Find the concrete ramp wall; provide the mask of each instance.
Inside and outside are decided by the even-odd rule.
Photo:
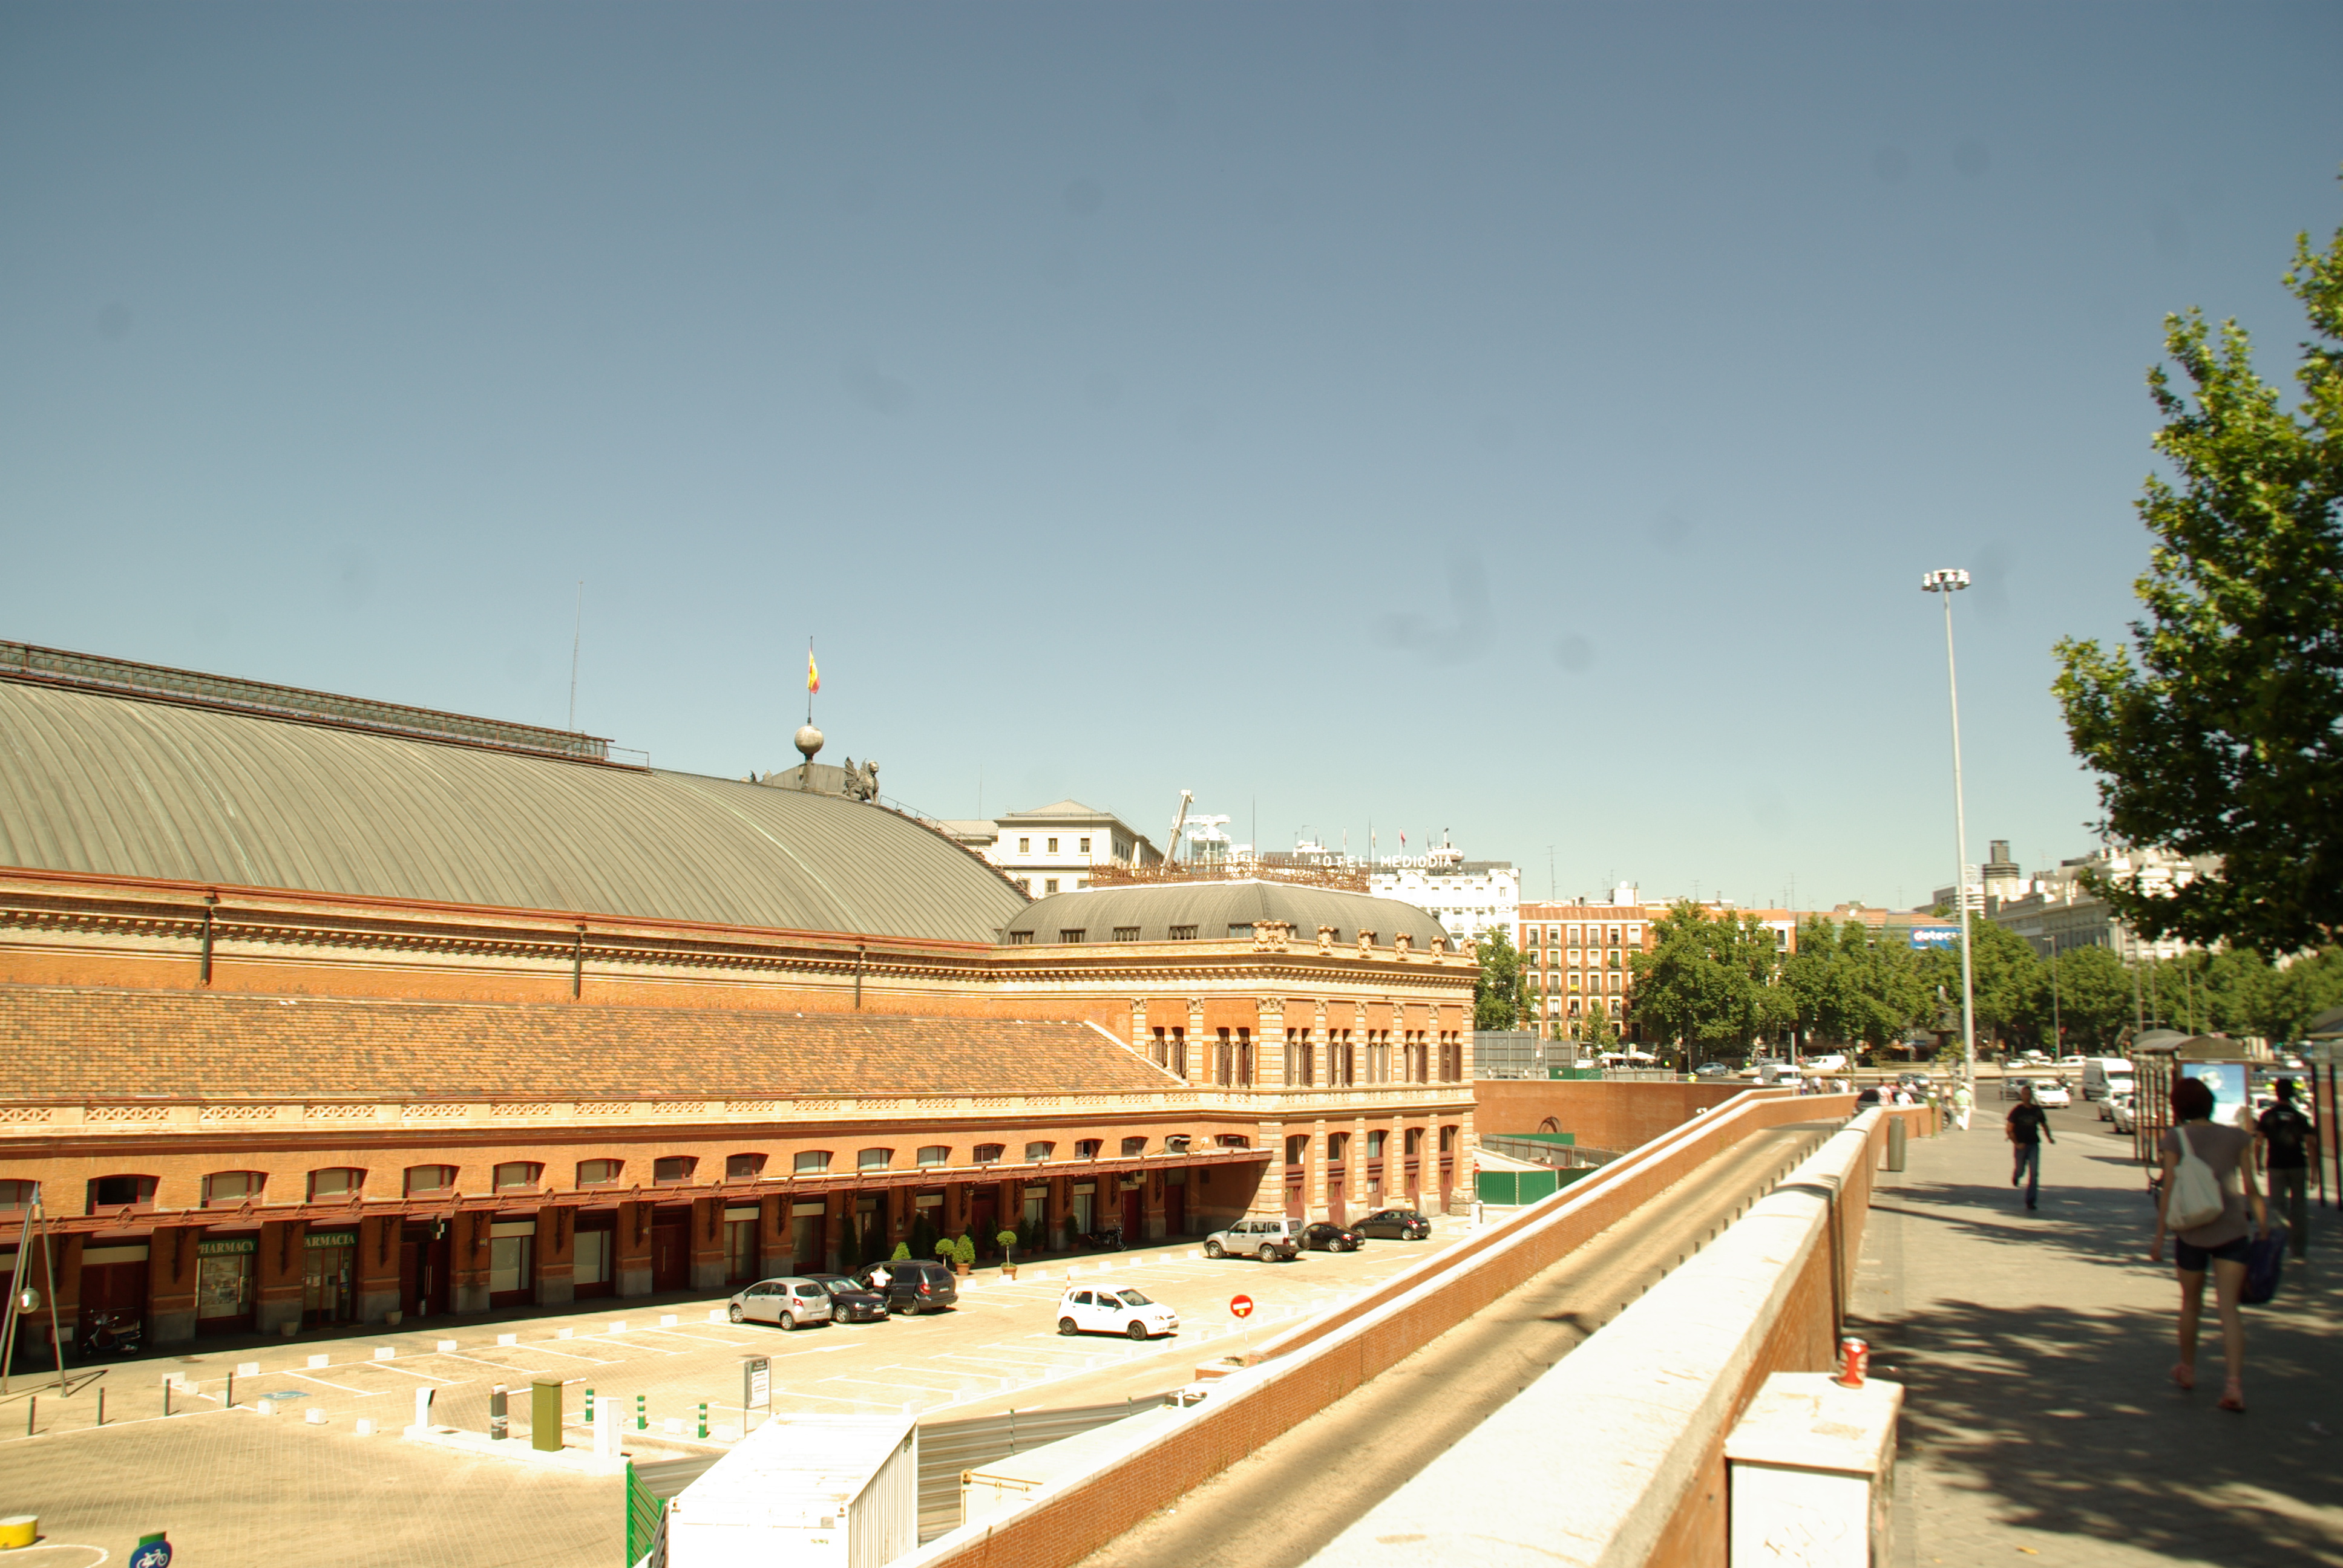
[[[1207,1402],[1112,1462],[1039,1489],[1023,1507],[996,1521],[951,1532],[904,1561],[921,1568],[1065,1568],[1459,1323],[1754,1132],[1795,1122],[1842,1118],[1853,1111],[1852,1099],[1753,1090],[1667,1133],[1538,1204],[1262,1346],[1253,1364],[1221,1381]],[[1833,1327],[1829,1310],[1849,1282],[1824,1253],[1818,1312],[1810,1280],[1804,1298],[1793,1291],[1775,1314],[1805,1326],[1789,1335],[1786,1363],[1810,1369],[1826,1353]],[[1508,1472],[1521,1486],[1520,1468],[1551,1449],[1554,1431],[1569,1430],[1574,1452],[1584,1448],[1584,1423],[1574,1418],[1513,1455]],[[1875,1135],[1876,1117],[1865,1117],[1857,1142]],[[1600,1335],[1561,1364],[1575,1364],[1599,1342]],[[1857,1204],[1867,1199],[1869,1165],[1864,1162]],[[1520,1513],[1517,1494],[1493,1518]]]
[[[1872,1110],[1837,1134],[1733,1226],[1313,1557],[1312,1568],[1421,1568],[1425,1562],[1471,1562],[1482,1568],[1722,1568],[1727,1558],[1725,1438],[1770,1372],[1829,1370],[1887,1116]]]

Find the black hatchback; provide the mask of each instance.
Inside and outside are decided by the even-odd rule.
[[[831,1298],[833,1322],[865,1322],[886,1321],[890,1315],[889,1302],[884,1294],[868,1288],[849,1276],[833,1273],[813,1273],[803,1276],[822,1287]]]
[[[1429,1239],[1432,1228],[1429,1220],[1418,1211],[1394,1208],[1376,1211],[1356,1223],[1353,1228],[1363,1236],[1414,1241]]]
[[[1307,1249],[1345,1252],[1357,1251],[1364,1238],[1354,1229],[1327,1221],[1317,1221],[1305,1226],[1301,1237],[1302,1244]]]

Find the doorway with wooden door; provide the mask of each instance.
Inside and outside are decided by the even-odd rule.
[[[652,1289],[654,1292],[682,1291],[689,1286],[690,1210],[687,1208],[664,1208],[654,1211],[652,1229]]]

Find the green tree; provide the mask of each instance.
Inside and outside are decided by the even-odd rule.
[[[1617,1043],[1619,1035],[1609,1016],[1604,999],[1599,996],[1592,998],[1581,1023],[1580,1039],[1584,1044],[1597,1052],[1607,1050]]]
[[[1714,918],[1686,900],[1674,906],[1654,924],[1654,948],[1631,955],[1638,1016],[1661,1042],[1711,1047],[1731,1043],[1745,1048],[1766,1030],[1786,1028],[1795,1015],[1789,990],[1776,983],[1779,958],[1773,933],[1753,916],[1723,913]]]
[[[1973,916],[1969,923],[1976,1027],[1980,1050],[1997,1043],[2035,1046],[2046,1037],[2050,1012],[2046,963],[2027,941],[1999,925]],[[1923,985],[1931,995],[1937,985],[1956,1010],[1961,993],[1960,952],[1957,942],[1930,950],[1919,970]]]
[[[1480,973],[1474,986],[1474,1027],[1476,1030],[1511,1030],[1520,1027],[1527,1008],[1527,991],[1522,955],[1501,928],[1480,940],[1477,949]]]
[[[2248,336],[2231,319],[2214,336],[2199,311],[2167,317],[2166,349],[2191,387],[2184,395],[2161,366],[2148,378],[2164,425],[2154,440],[2177,483],[2151,476],[2137,509],[2157,542],[2136,588],[2148,617],[2132,627],[2135,652],[2068,638],[2056,646],[2063,669],[2055,685],[2076,754],[2097,774],[2107,830],[2120,839],[2218,860],[2188,886],[2148,891],[2134,877],[2095,883],[2127,923],[2142,932],[2290,953],[2328,944],[2343,933],[2343,229],[2321,254],[2301,235],[2286,284],[2304,306],[2313,335],[2296,373],[2301,404],[2290,410],[2252,368]]]
[[[2056,1018],[2063,1031],[2063,1049],[2087,1054],[2108,1054],[2119,1044],[2133,1024],[2133,979],[2128,970],[2109,948],[2094,945],[2068,949],[2056,959]]]

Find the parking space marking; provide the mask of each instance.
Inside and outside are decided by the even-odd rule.
[[[299,1379],[355,1394],[360,1397],[377,1397],[387,1391],[364,1389],[319,1378],[307,1372],[287,1372],[267,1375]]]

